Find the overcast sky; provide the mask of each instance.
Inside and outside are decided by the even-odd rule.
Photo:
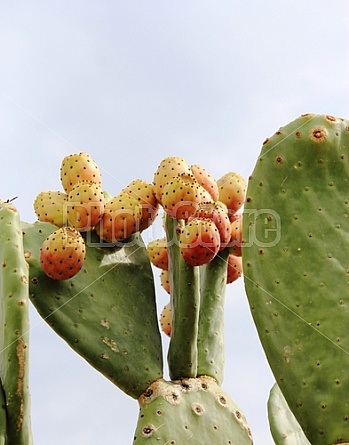
[[[60,190],[59,169],[63,156],[86,150],[100,166],[103,176],[103,187],[115,195],[133,179],[140,178],[150,182],[161,159],[168,156],[182,156],[190,163],[203,164],[217,179],[229,171],[236,171],[247,179],[253,168],[263,140],[285,124],[306,112],[323,113],[349,118],[349,0],[244,0],[179,0],[36,1],[4,0],[0,2],[0,151],[1,155],[0,198],[5,199],[19,196],[15,203],[25,221],[34,222],[33,200],[41,190]],[[137,402],[125,395],[79,357],[31,309],[31,370],[32,418],[35,445],[95,445],[101,443],[127,445],[132,443],[138,412]],[[241,280],[227,289],[226,320],[227,349],[224,387],[245,413],[249,421],[256,445],[268,445],[272,443],[266,416],[266,403],[273,381],[252,322]],[[157,285],[159,310],[167,303],[168,297]]]

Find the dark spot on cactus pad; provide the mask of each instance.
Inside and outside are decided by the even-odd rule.
[[[270,139],[268,138],[266,138],[263,143],[262,145],[264,145],[268,143]]]
[[[295,134],[297,138],[298,136],[298,138],[302,136],[302,133],[299,131],[298,130]]]
[[[325,116],[326,120],[327,120],[331,122],[335,122],[337,121],[336,117],[329,115],[327,115]]]
[[[278,136],[283,134],[282,133],[280,130],[279,130],[274,134]]]
[[[278,163],[282,163],[283,162],[283,158],[281,156],[277,156],[276,158],[276,162]]]
[[[196,415],[201,416],[204,412],[205,411],[203,406],[201,404],[194,402],[194,404],[193,402],[191,406],[192,408],[192,409]]]
[[[317,143],[321,143],[325,141],[327,137],[327,131],[325,127],[319,126],[320,127],[315,127],[312,131],[310,135],[310,139],[315,142]]]
[[[31,281],[32,281],[33,284],[37,284],[39,280],[38,279],[37,277],[33,277]]]
[[[146,438],[148,438],[152,436],[155,431],[155,429],[154,425],[150,424],[143,427],[142,432],[142,436]]]

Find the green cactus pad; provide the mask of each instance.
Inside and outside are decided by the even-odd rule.
[[[1,266],[0,275],[1,290],[0,299],[0,378],[2,385],[1,393],[0,440],[4,441],[4,410],[3,405],[5,401],[7,418],[6,425],[6,445],[30,445],[32,441],[30,418],[30,401],[28,372],[29,368],[29,323],[28,306],[29,302],[28,267],[24,255],[20,217],[15,207],[10,203],[0,202],[0,262]]]
[[[219,252],[214,259],[207,264],[201,267],[200,275],[201,287],[200,311],[199,318],[198,341],[198,375],[207,375],[215,378],[218,383],[222,384],[224,373],[225,354],[224,331],[224,318],[225,292],[227,280],[227,263],[229,252],[227,248]]]
[[[162,351],[160,334],[157,319],[154,288],[152,271],[144,245],[140,236],[136,235],[121,247],[101,247],[99,240],[93,232],[86,233],[86,258],[83,268],[75,277],[65,281],[54,281],[47,277],[41,269],[39,258],[40,247],[45,238],[56,228],[48,223],[36,223],[32,225],[23,224],[24,242],[30,268],[30,298],[36,308],[45,321],[80,355],[127,394],[137,399],[152,382],[162,376]]]
[[[276,383],[271,390],[268,402],[268,416],[270,428],[274,441],[276,445],[311,445],[297,421],[294,415],[288,406],[286,401],[280,389]]]
[[[349,121],[330,116],[309,114],[301,117],[283,127],[264,143],[258,160],[249,182],[243,222],[243,264],[245,285],[251,309],[260,338],[276,380],[292,410],[310,442],[319,445],[329,445],[349,441],[349,283]]]
[[[167,241],[168,245],[169,269],[171,296],[172,327],[170,343],[168,353],[168,361],[170,378],[174,380],[186,377],[197,377],[197,372],[198,350],[197,346],[200,303],[200,286],[199,267],[187,264],[182,257],[179,251],[179,245],[177,229],[183,220],[179,221],[166,215],[165,224]]]
[[[181,445],[185,444],[198,445],[227,445],[231,444],[252,445],[251,433],[244,416],[237,406],[212,378],[206,377],[201,377],[194,379],[185,379],[173,382],[168,382],[161,380],[153,383],[142,396],[139,400],[140,406],[139,419],[134,438],[134,445],[145,444],[149,445],[156,444]]]

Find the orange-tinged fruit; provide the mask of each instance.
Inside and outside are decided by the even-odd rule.
[[[40,252],[40,260],[42,268],[46,275],[54,280],[65,280],[73,277],[80,271],[84,263],[85,257],[85,243],[81,235],[76,229],[69,227],[62,227],[48,236],[43,243]]]
[[[142,214],[142,208],[137,199],[122,191],[121,193],[105,204],[103,217],[95,228],[97,233],[105,242],[113,244],[127,240],[130,236],[139,231],[140,221]]]
[[[154,266],[164,270],[168,270],[168,256],[166,236],[162,238],[150,241],[147,246],[147,251],[149,258],[151,262]]]
[[[172,328],[172,323],[171,304],[169,303],[164,306],[164,307],[161,313],[160,318],[160,323],[162,331],[168,336],[170,337],[171,336]]]
[[[242,257],[235,256],[235,255],[230,254],[228,255],[227,266],[227,284],[229,284],[235,281],[239,278],[240,278],[243,272],[242,265]]]
[[[138,200],[142,207],[142,215],[140,221],[140,231],[147,229],[154,221],[158,213],[159,204],[156,198],[153,185],[147,182],[140,179],[136,179],[122,190],[127,193],[134,198]]]
[[[198,218],[194,218],[184,226],[179,236],[179,247],[180,253],[185,261],[192,266],[198,266],[209,263],[217,254],[220,249],[220,236],[217,228],[213,222],[207,219]]]
[[[233,218],[235,213],[241,208],[245,200],[246,194],[246,182],[244,178],[240,175],[234,172],[229,172],[221,178],[217,180],[217,182],[219,189],[219,201],[223,202],[227,207],[229,212],[230,218]]]
[[[213,177],[206,169],[201,166],[197,164],[195,164],[190,166],[190,168],[197,181],[198,181],[200,185],[204,187],[214,201],[218,201],[219,192],[217,183]]]
[[[68,195],[74,184],[82,180],[86,180],[94,182],[101,186],[101,174],[99,168],[95,162],[88,153],[84,152],[79,153],[70,155],[65,157],[62,162],[60,170],[60,177],[63,188]]]
[[[153,183],[154,187],[154,192],[157,199],[159,203],[161,203],[163,188],[169,181],[178,175],[184,173],[190,174],[190,169],[187,163],[183,158],[179,157],[167,157],[161,161],[154,175]]]
[[[104,214],[105,202],[105,197],[100,185],[90,181],[83,180],[74,185],[69,194],[66,206],[67,212],[68,224],[80,231],[88,231],[95,227],[99,222]]]

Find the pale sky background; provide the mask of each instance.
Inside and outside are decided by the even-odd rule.
[[[0,151],[1,155],[0,198],[5,199],[19,196],[15,203],[24,221],[33,222],[35,218],[32,203],[41,190],[60,190],[59,169],[63,156],[86,150],[102,169],[104,188],[115,195],[133,179],[140,178],[150,182],[161,159],[168,156],[182,156],[190,163],[200,163],[217,178],[230,171],[236,171],[247,179],[253,168],[263,140],[285,124],[306,112],[325,113],[349,119],[349,0],[244,0],[178,0],[36,1],[0,1]],[[31,314],[30,376],[32,400],[32,420],[35,445],[96,445],[101,443],[131,445],[138,413],[137,402],[125,395],[77,355],[43,322],[32,307]],[[248,418],[256,445],[272,445],[266,413],[268,393],[274,381],[261,348],[250,314],[241,280],[227,288],[226,319],[226,362],[224,388],[238,404]],[[168,295],[157,285],[159,311],[168,302]],[[159,237],[155,230],[144,237]]]

